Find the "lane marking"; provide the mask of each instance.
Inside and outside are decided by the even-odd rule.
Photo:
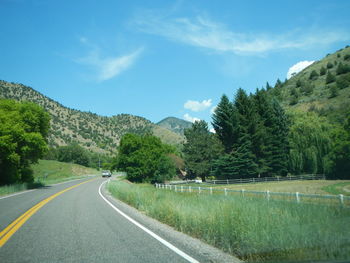
[[[116,207],[108,200],[102,195],[101,190],[102,186],[108,181],[105,181],[100,185],[99,190],[99,194],[113,209],[132,223],[150,235],[157,240],[170,249],[177,254],[185,259],[189,262],[194,263],[199,263],[199,261],[198,261],[179,249],[153,232],[127,215]]]
[[[22,225],[33,215],[41,208],[46,204],[58,196],[68,191],[81,185],[92,181],[96,179],[96,178],[95,178],[84,182],[74,185],[63,190],[41,201],[28,210],[15,220],[3,230],[0,233],[0,248],[6,243],[17,230],[19,230]]]
[[[38,189],[33,189],[29,190],[21,191],[21,192],[8,195],[1,197],[0,196],[0,200],[3,199],[15,196],[26,193],[31,192],[36,190]]]

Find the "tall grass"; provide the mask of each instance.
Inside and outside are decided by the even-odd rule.
[[[18,192],[23,191],[30,189],[32,189],[43,186],[43,183],[39,182],[35,182],[33,183],[27,184],[29,183],[17,184],[0,186],[0,196],[6,195]]]
[[[316,205],[312,204],[298,204],[290,202],[256,199],[245,198],[238,196],[210,195],[200,195],[196,193],[178,193],[156,188],[149,185],[137,185],[119,181],[109,183],[108,188],[113,195],[151,216],[181,231],[189,234],[239,257],[245,260],[255,261],[270,260],[286,261],[307,260],[343,260],[350,259],[350,210],[346,208]]]

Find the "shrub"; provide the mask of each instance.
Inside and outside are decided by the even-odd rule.
[[[309,78],[310,80],[314,80],[318,78],[317,77],[320,75],[315,71],[317,70],[314,70],[310,73]]]
[[[350,84],[348,80],[344,77],[340,76],[342,77],[339,77],[336,81],[336,85],[339,89],[343,89],[349,86]]]
[[[328,72],[326,78],[326,84],[328,84],[334,82],[336,79],[334,75],[329,71]]]
[[[336,85],[332,85],[330,88],[330,94],[329,98],[333,98],[339,95],[338,87]]]

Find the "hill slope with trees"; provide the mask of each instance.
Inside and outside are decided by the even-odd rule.
[[[320,116],[326,116],[330,121],[339,123],[343,122],[350,109],[350,47],[348,46],[332,54],[329,54],[321,60],[315,62],[300,72],[284,82],[279,81],[278,79],[273,89],[267,82],[266,88],[268,92],[279,100],[284,108],[289,109],[298,109],[304,111],[311,111],[315,112]]]
[[[115,152],[116,148],[120,141],[121,137],[125,134],[130,133],[142,135],[150,133],[155,135],[160,138],[163,142],[173,144],[179,144],[183,142],[184,138],[180,135],[172,132],[164,128],[154,124],[145,118],[127,114],[121,114],[110,117],[100,116],[90,112],[85,112],[68,108],[36,91],[36,90],[21,84],[11,83],[4,81],[0,81],[0,98],[4,98],[13,99],[19,101],[28,101],[36,103],[45,109],[51,116],[50,128],[48,136],[49,146],[54,147],[68,145],[73,143],[77,143],[87,149],[94,152],[108,153]]]

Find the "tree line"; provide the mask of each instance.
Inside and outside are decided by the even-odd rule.
[[[343,125],[332,123],[324,117],[319,116],[314,112],[304,112],[295,110],[285,111],[276,99],[263,89],[257,91],[253,94],[247,95],[243,89],[239,89],[233,101],[230,101],[226,94],[222,96],[220,102],[216,108],[212,117],[212,124],[215,130],[215,134],[209,132],[208,125],[205,121],[195,122],[191,129],[185,130],[186,142],[183,149],[188,178],[201,177],[204,181],[207,176],[212,176],[218,179],[224,179],[271,176],[284,176],[288,174],[324,174],[329,178],[349,178],[350,160],[350,113]]]

